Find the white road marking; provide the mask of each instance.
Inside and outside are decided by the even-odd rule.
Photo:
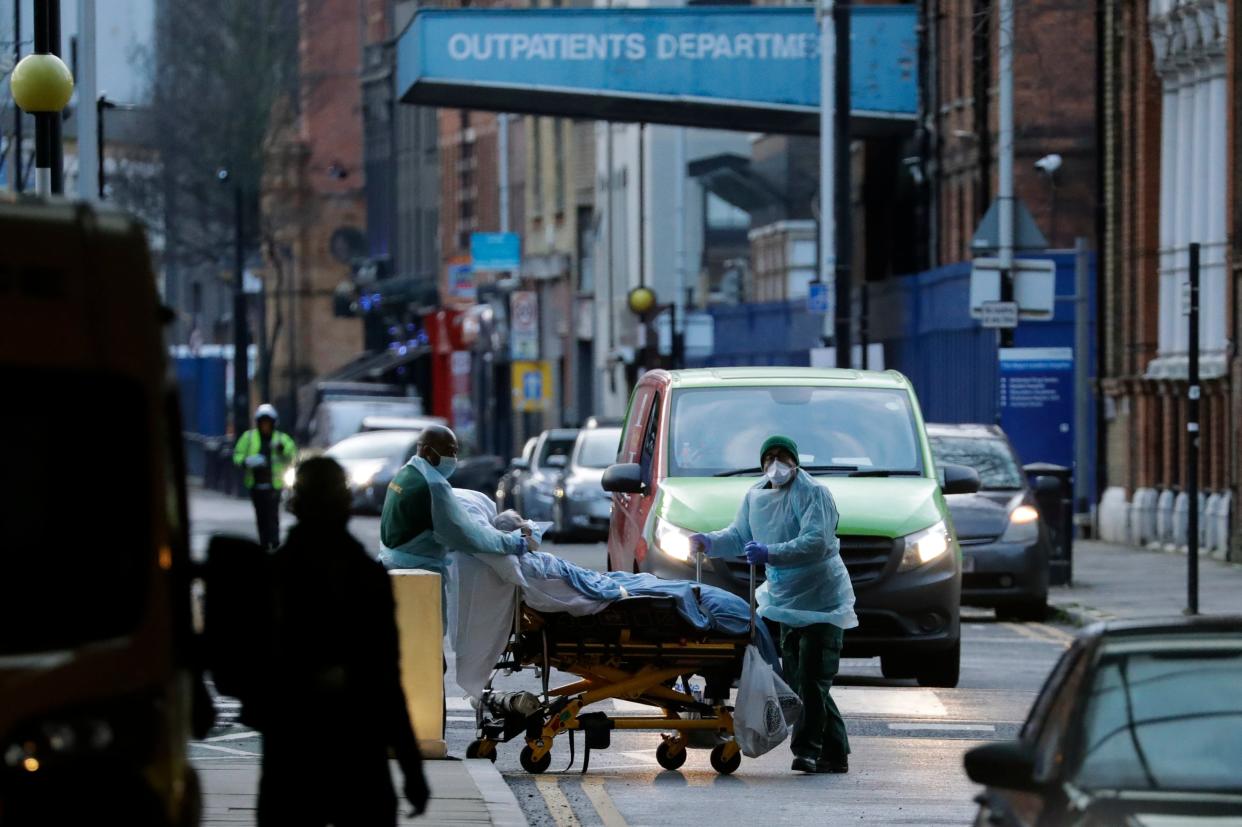
[[[944,717],[948,712],[933,690],[922,688],[849,687],[835,687],[830,691],[842,715],[881,715],[895,717]]]
[[[192,746],[205,749],[226,753],[233,755],[252,757],[259,757],[260,753],[241,750],[236,749],[203,742],[192,742]]]
[[[964,724],[942,723],[888,723],[888,729],[895,731],[955,731],[978,732],[996,732],[995,726],[990,724]]]
[[[476,723],[476,718],[473,716],[450,716],[445,717],[448,722],[463,722]]]
[[[619,699],[612,699],[613,709],[617,712],[622,712],[628,715],[635,715],[643,717],[651,716],[654,717],[663,717],[663,713],[659,708],[646,704]]]
[[[448,711],[468,711],[473,712],[474,708],[471,704],[469,698],[457,697],[448,697],[446,700],[446,707]]]
[[[627,823],[606,791],[604,780],[596,776],[589,776],[583,779],[582,786],[584,793],[590,801],[599,816],[605,827],[627,827]]]
[[[581,827],[580,823],[573,811],[572,806],[565,794],[559,787],[557,777],[541,775],[535,777],[535,783],[537,788],[544,800],[550,815],[557,827]]]
[[[259,733],[255,731],[245,731],[220,735],[207,738],[205,742],[214,742],[238,740],[259,737]]]

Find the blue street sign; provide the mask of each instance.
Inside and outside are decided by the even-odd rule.
[[[807,308],[808,312],[818,314],[826,314],[830,312],[831,308],[831,295],[828,283],[814,282],[809,285],[807,299]]]
[[[470,245],[473,271],[517,271],[521,265],[521,247],[519,233],[510,233],[475,232],[471,234],[471,241]]]
[[[1040,461],[1073,467],[1073,350],[1068,347],[1037,347],[1033,348],[1004,348],[999,351],[999,383],[1001,424],[1023,461]]]
[[[721,7],[592,9],[429,9],[418,12],[398,43],[398,91],[404,102],[520,112],[695,125],[774,132],[817,132],[820,89],[819,32],[811,4],[795,7]],[[851,108],[854,116],[886,122],[914,120],[918,110],[918,8],[911,6],[861,6],[851,9]]]
[[[542,400],[543,392],[542,373],[538,371],[527,371],[523,377],[523,393],[524,399],[528,402],[537,402]]]

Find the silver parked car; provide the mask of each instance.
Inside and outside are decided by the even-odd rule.
[[[563,471],[567,466],[579,433],[578,429],[552,429],[543,432],[535,446],[528,470],[524,471],[518,483],[516,502],[511,505],[506,502],[506,507],[514,507],[526,518],[537,522],[552,521],[556,489]]]
[[[555,492],[554,520],[557,536],[563,538],[590,535],[597,539],[606,539],[611,515],[611,495],[602,489],[602,476],[607,467],[616,462],[621,434],[620,427],[589,427],[580,432],[562,480]]]

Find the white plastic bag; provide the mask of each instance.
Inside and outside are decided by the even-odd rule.
[[[793,691],[779,678],[753,644],[746,649],[734,716],[734,734],[743,754],[751,758],[759,757],[779,745],[789,736],[790,730],[801,718],[802,704]]]

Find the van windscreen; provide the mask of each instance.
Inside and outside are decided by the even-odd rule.
[[[799,446],[801,465],[812,469],[834,467],[844,472],[849,470],[919,474],[923,473],[922,453],[909,396],[905,391],[876,388],[793,386],[762,387],[728,386],[677,390],[673,397],[670,436],[669,476],[703,477],[753,469],[759,465],[761,445],[767,437],[778,434],[792,438]]]
[[[130,379],[101,373],[3,368],[0,372],[8,403],[0,407],[0,432],[6,435],[5,461],[0,468],[0,652],[10,654],[64,649],[125,634],[135,628],[143,614],[153,552],[151,507],[164,495],[152,492],[150,449],[154,436],[142,388]]]

